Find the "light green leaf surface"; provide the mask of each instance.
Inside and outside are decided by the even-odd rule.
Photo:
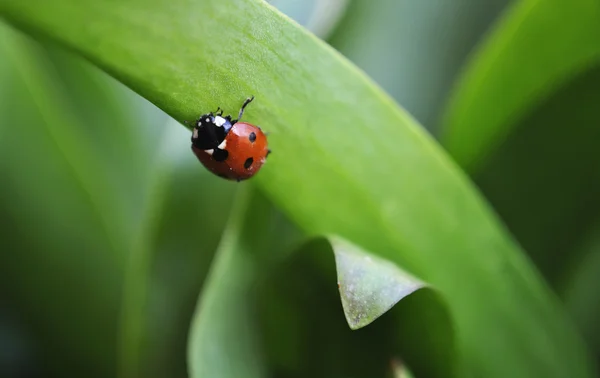
[[[521,119],[534,107],[538,105],[561,86],[592,67],[600,64],[600,3],[596,0],[549,1],[545,0],[521,0],[516,2],[502,19],[466,69],[452,98],[444,123],[443,142],[449,152],[460,165],[470,171],[476,171],[511,132]]]
[[[394,264],[378,257],[370,255],[359,248],[339,238],[334,238],[332,241],[336,264],[338,283],[342,303],[347,321],[351,329],[357,329],[366,326],[387,311],[401,299],[419,289],[425,287],[424,283],[402,270]]]
[[[459,361],[466,374],[489,377],[569,376],[582,378],[593,374],[581,342],[541,279],[468,181],[414,121],[348,62],[260,1],[209,0],[199,1],[135,0],[121,1],[63,0],[50,3],[42,0],[0,0],[0,13],[11,22],[31,32],[52,38],[79,52],[182,122],[219,106],[234,114],[244,97],[254,93],[256,100],[246,114],[247,119],[269,131],[273,154],[254,182],[297,223],[310,233],[335,234],[393,262],[438,288],[447,300],[456,327]]]

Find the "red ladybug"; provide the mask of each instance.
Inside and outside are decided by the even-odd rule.
[[[219,108],[214,114],[213,112],[203,115],[196,121],[191,139],[193,152],[204,166],[216,175],[226,179],[241,181],[249,178],[256,174],[261,168],[270,152],[266,136],[259,127],[240,121],[243,115],[245,107],[255,98],[253,96],[245,100],[239,112],[238,119],[234,120],[228,115],[223,117],[223,111]]]

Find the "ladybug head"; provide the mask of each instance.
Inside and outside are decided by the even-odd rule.
[[[231,116],[222,117],[222,111],[217,111],[216,114],[211,112],[203,115],[196,121],[192,135],[192,142],[195,147],[203,150],[214,149],[222,143],[232,126]]]

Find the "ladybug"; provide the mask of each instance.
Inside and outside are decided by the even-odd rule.
[[[257,173],[265,162],[267,157],[271,151],[268,148],[267,137],[258,126],[240,121],[247,105],[253,101],[254,96],[246,99],[239,112],[237,119],[232,120],[230,115],[223,116],[223,111],[219,107],[216,112],[202,115],[195,123],[191,139],[191,148],[198,159],[208,170],[225,179],[240,181],[250,178]]]

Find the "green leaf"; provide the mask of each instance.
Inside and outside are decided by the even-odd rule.
[[[274,262],[282,259],[283,253],[298,236],[263,197],[247,188],[239,192],[229,224],[222,239],[196,310],[189,339],[188,358],[190,377],[266,377],[267,370],[258,326],[259,320],[255,312],[255,285]]]
[[[387,311],[401,299],[419,289],[424,287],[424,283],[405,272],[392,263],[367,253],[340,238],[335,238],[331,240],[336,262],[339,289],[345,315],[350,328],[357,329],[366,326]]]
[[[340,306],[340,289],[333,284],[336,276],[349,276],[356,265],[336,265],[335,254],[351,250],[363,260],[374,256],[339,238],[328,238],[318,237],[304,243],[289,259],[273,268],[264,284],[263,296],[260,300],[263,330],[270,363],[277,371],[291,376],[362,377],[387,376],[397,361],[405,361],[420,377],[455,377],[456,359],[455,342],[452,323],[445,303],[437,292],[429,289],[419,290],[407,296],[367,327],[354,331],[340,321],[345,316],[344,305]],[[391,264],[378,258],[376,263],[378,267],[389,268]],[[374,297],[381,302],[386,300],[381,293],[373,293]],[[381,315],[380,311],[369,309],[370,315]],[[377,277],[371,277],[371,281],[377,281]]]
[[[357,307],[366,303],[384,305],[363,307],[361,313],[372,320],[385,312],[410,290],[414,292],[417,281],[389,262],[367,253],[339,238],[317,238],[305,243],[290,256],[290,241],[285,232],[288,227],[262,196],[244,191],[240,196],[203,292],[200,298],[190,339],[189,359],[192,377],[228,377],[245,376],[264,377],[274,375],[290,376],[341,377],[351,374],[357,377],[383,376],[396,356],[401,356],[423,376],[450,377],[454,375],[454,349],[451,322],[446,309],[438,296],[413,294],[380,320],[363,330],[353,332],[342,325],[343,313],[339,305],[339,295],[351,325]],[[336,266],[339,279],[339,293],[335,289]],[[365,288],[387,288],[367,292]],[[346,296],[350,289],[357,295]],[[435,358],[436,364],[430,364],[431,358]]]
[[[197,1],[138,0],[97,2],[90,0],[31,1],[0,0],[0,13],[17,26],[58,41],[85,56],[180,121],[193,119],[203,112],[220,107],[234,114],[243,99],[253,93],[257,98],[245,116],[271,133],[269,139],[273,152],[267,165],[253,181],[294,221],[312,234],[335,234],[393,262],[438,288],[447,300],[456,329],[460,363],[466,374],[490,377],[566,376],[583,377],[592,375],[589,360],[581,342],[551,293],[485,204],[472,185],[417,124],[354,67],[329,48],[260,1],[209,0]]]
[[[146,186],[151,193],[144,207],[146,211],[136,234],[127,269],[120,329],[120,376],[129,378],[138,377],[185,377],[187,370],[186,359],[187,335],[198,292],[205,278],[227,217],[235,186],[216,177],[209,176],[207,171],[200,170],[195,156],[189,153],[189,142],[183,129],[167,127],[160,134],[160,142],[155,144],[156,152],[153,173]]]
[[[558,88],[600,62],[600,42],[597,37],[600,33],[600,3],[594,0],[553,1],[522,0],[515,3],[480,49],[466,70],[448,107],[442,139],[447,149],[457,162],[471,172],[481,168],[482,164],[528,112],[550,96]]]
[[[451,377],[456,375],[456,354],[454,332],[446,303],[442,299],[438,292],[389,261],[373,255],[338,237],[327,238],[328,248],[335,257],[335,265],[337,273],[340,296],[346,319],[351,329],[356,329],[366,326],[390,310],[386,324],[376,324],[384,328],[388,338],[397,338],[387,352],[392,362],[393,370],[406,371],[397,365],[399,356],[418,376],[435,377]],[[435,360],[436,364],[431,364],[431,360]]]

